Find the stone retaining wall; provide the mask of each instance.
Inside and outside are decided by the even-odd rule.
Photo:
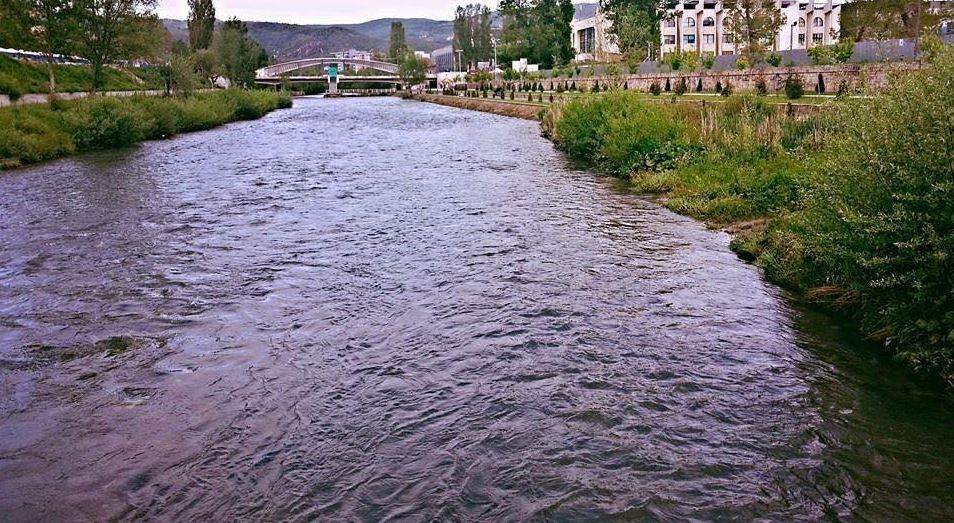
[[[725,85],[729,83],[736,92],[755,92],[758,80],[764,80],[770,93],[783,91],[786,79],[791,75],[801,78],[806,93],[816,92],[820,78],[824,80],[824,93],[835,94],[843,81],[849,90],[880,89],[886,87],[893,75],[918,70],[922,65],[910,63],[887,64],[786,67],[770,67],[740,71],[708,71],[653,73],[614,77],[600,76],[547,80],[541,81],[546,88],[555,87],[559,83],[576,84],[577,88],[591,89],[597,81],[603,87],[625,81],[628,89],[647,92],[654,82],[663,90],[668,79],[671,89],[675,89],[681,80],[685,79],[688,92],[697,92],[700,79],[703,92],[715,92],[717,84]]]

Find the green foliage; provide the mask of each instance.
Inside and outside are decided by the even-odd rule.
[[[782,62],[782,56],[776,52],[771,52],[766,58],[766,63],[774,67],[780,66]]]
[[[796,99],[801,98],[804,94],[804,89],[802,80],[799,76],[791,75],[785,81],[784,91],[788,99]]]
[[[454,49],[462,51],[460,58],[464,64],[474,65],[480,61],[487,61],[493,57],[492,26],[493,13],[490,7],[479,4],[469,4],[465,6],[458,6],[455,14],[454,29],[454,38],[453,45]]]
[[[39,162],[79,151],[128,146],[147,139],[164,138],[183,132],[207,129],[232,121],[257,118],[275,109],[290,106],[291,98],[284,94],[261,91],[226,90],[206,93],[184,98],[166,97],[134,97],[124,98],[99,96],[75,101],[58,102],[52,106],[38,105],[0,109],[0,165],[12,166]]]
[[[670,116],[664,109],[642,103],[638,94],[616,91],[601,97],[575,100],[559,109],[560,116],[552,133],[557,143],[571,158],[582,163],[596,165],[619,176],[625,176],[636,170],[654,170],[671,166],[687,156],[692,148],[688,133],[684,126]]]
[[[406,41],[406,33],[402,22],[398,21],[392,21],[390,30],[389,51],[388,56],[391,62],[396,62],[408,53],[410,49]]]
[[[838,119],[838,131],[830,141],[816,186],[802,209],[766,232],[760,262],[786,283],[805,290],[824,289],[814,293],[815,297],[833,299],[857,313],[866,331],[877,335],[905,361],[915,368],[940,374],[954,386],[954,271],[951,263],[954,250],[954,183],[950,176],[954,153],[949,146],[954,135],[954,97],[950,96],[950,80],[954,75],[954,49],[948,49],[929,69],[897,79],[891,87],[873,100],[856,100],[848,103]],[[795,249],[788,241],[793,236],[799,240]]]
[[[22,94],[39,94],[48,92],[48,76],[45,64],[37,64],[16,61],[4,56],[0,56],[0,83],[5,76],[7,88],[18,91]],[[103,71],[101,78],[101,90],[108,91],[157,90],[164,88],[162,80],[152,68],[132,68],[128,69],[108,68]],[[92,89],[93,79],[93,71],[91,67],[74,65],[55,65],[54,72],[58,92],[84,92]],[[0,91],[5,87],[0,86]]]
[[[649,88],[649,92],[653,95],[658,97],[661,93],[661,88],[657,82],[652,82]]]
[[[736,68],[739,70],[745,70],[751,67],[751,64],[749,60],[743,57],[741,57],[737,59],[736,64]]]
[[[733,87],[731,83],[727,81],[720,91],[720,95],[724,97],[728,97],[732,95],[733,91]]]
[[[759,78],[755,84],[756,94],[760,96],[766,96],[768,91],[766,82],[763,78]]]
[[[8,74],[0,73],[0,94],[8,95],[12,101],[16,101],[24,94],[20,83],[18,79]]]
[[[681,96],[685,94],[688,90],[685,78],[680,78],[675,87],[673,91],[676,95]]]
[[[214,28],[216,12],[212,0],[188,0],[188,4],[190,11],[187,23],[188,24],[190,45],[193,51],[208,49],[212,43],[214,32]]]
[[[538,63],[543,69],[551,69],[554,65],[568,63],[575,56],[571,44],[570,24],[576,12],[571,0],[502,0],[499,4],[499,10],[503,20],[502,43],[499,47],[500,60],[505,61],[526,58],[532,63]]]
[[[620,92],[553,107],[546,121],[556,142],[572,158],[630,178],[636,190],[666,193],[665,206],[718,225],[764,218],[764,223],[737,237],[732,247],[763,268],[768,278],[857,317],[864,332],[881,341],[906,364],[954,383],[954,181],[950,176],[954,158],[954,97],[949,94],[954,72],[954,47],[940,50],[931,67],[896,78],[887,90],[870,98],[848,100],[825,113],[802,118],[780,114],[760,96],[729,97],[723,104],[645,104]],[[789,95],[802,85],[794,75],[788,83]]]
[[[714,66],[716,62],[716,58],[714,54],[706,53],[702,60],[703,67],[708,70],[711,70]]]

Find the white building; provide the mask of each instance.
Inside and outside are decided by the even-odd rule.
[[[512,61],[512,69],[520,73],[534,73],[539,72],[539,64],[529,64],[528,59],[524,58],[517,61]]]
[[[661,50],[663,56],[681,50],[713,55],[732,55],[739,51],[730,35],[726,34],[727,13],[721,1],[695,1],[683,0],[670,9],[667,16],[661,23]],[[776,37],[769,47],[776,51],[803,49],[816,45],[829,45],[837,43],[840,30],[841,7],[845,0],[775,0],[777,7],[781,10],[784,21]]]
[[[610,33],[612,22],[604,16],[601,10],[597,9],[594,14],[584,13],[583,17],[574,19],[571,25],[571,44],[575,51],[577,61],[594,61],[605,62],[618,60],[622,57],[618,46],[612,39]]]
[[[339,59],[357,60],[370,61],[374,60],[373,53],[366,51],[361,51],[354,49],[350,49],[350,50],[342,52],[333,53],[333,57]],[[354,71],[360,71],[366,68],[363,66],[355,65],[353,67]]]

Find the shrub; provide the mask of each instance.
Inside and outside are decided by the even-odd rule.
[[[736,68],[739,70],[744,70],[748,69],[751,65],[747,59],[743,57],[740,57],[736,62]]]
[[[823,75],[820,72],[818,75],[818,80],[816,86],[816,91],[818,94],[822,94],[826,93],[826,87]]]
[[[659,96],[660,95],[662,91],[658,83],[656,82],[652,82],[649,88],[649,92],[653,95],[655,96]]]
[[[148,114],[129,100],[109,97],[95,97],[79,101],[68,108],[64,116],[78,150],[86,150],[128,146],[143,140],[150,126]]]
[[[701,77],[700,77],[697,82],[696,88],[696,92],[702,92],[703,90],[703,82]]]
[[[708,70],[711,70],[714,66],[716,62],[716,58],[714,54],[707,53],[702,60],[703,67]]]
[[[803,289],[826,288],[816,296],[835,296],[858,315],[866,332],[873,333],[912,367],[942,375],[954,387],[954,271],[951,264],[954,251],[954,200],[951,195],[951,116],[954,112],[954,97],[950,96],[950,79],[954,77],[954,49],[949,49],[928,69],[902,76],[873,100],[848,101],[821,172],[826,172],[801,211],[769,236],[770,250],[761,260],[767,266],[770,258],[780,259],[788,236],[796,235],[802,247],[771,268],[790,279],[785,282]]]
[[[777,67],[781,65],[782,61],[782,57],[776,52],[771,52],[766,59],[766,62],[773,67]]]
[[[17,101],[23,94],[23,88],[18,80],[10,74],[0,73],[0,94],[7,94],[11,101]]]
[[[687,91],[687,84],[685,78],[680,78],[680,79],[675,88],[673,92],[678,96],[684,95]]]
[[[717,93],[721,93],[723,89],[723,87],[721,81],[717,81],[716,83],[715,90]]]
[[[786,95],[788,99],[797,99],[802,97],[804,93],[803,83],[800,77],[792,75],[786,79],[784,89]]]
[[[733,88],[731,83],[727,81],[720,92],[720,96],[727,97],[731,96],[732,92],[733,92]]]
[[[669,78],[667,78],[666,81],[664,90],[666,91],[664,92],[671,92],[672,88],[671,87],[671,83]]]
[[[767,84],[763,78],[760,78],[756,81],[755,86],[756,94],[760,96],[764,96],[768,94]]]
[[[807,52],[811,60],[814,65],[830,65],[835,63],[835,57],[832,48],[818,45],[808,49]]]
[[[639,100],[638,95],[627,93],[615,92],[602,97],[574,101],[566,105],[555,127],[555,138],[558,145],[573,159],[598,166],[617,175],[624,176],[636,170],[655,170],[669,166],[685,156],[691,147],[685,127],[665,109],[646,105]]]
[[[850,92],[848,84],[846,80],[842,80],[839,84],[837,92],[837,96],[840,98],[848,96]]]

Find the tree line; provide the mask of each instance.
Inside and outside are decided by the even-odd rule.
[[[160,62],[168,85],[188,89],[195,86],[197,77],[213,83],[219,76],[226,76],[236,85],[249,88],[254,82],[254,70],[268,62],[268,55],[259,44],[250,38],[245,24],[237,19],[226,21],[217,28],[213,0],[189,0],[189,43],[180,42],[172,43],[172,38],[154,12],[158,0],[0,0],[0,46],[42,52],[46,57],[50,94],[56,93],[55,55],[78,56],[89,61],[92,71],[92,93],[101,88],[104,68],[122,60],[141,59]]]

